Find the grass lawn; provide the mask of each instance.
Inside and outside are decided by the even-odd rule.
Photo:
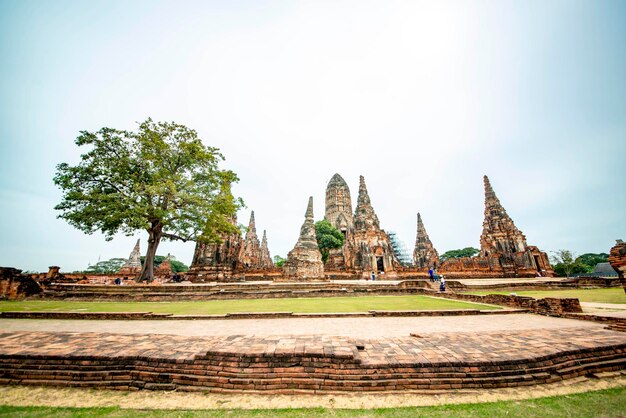
[[[94,408],[15,407],[11,406],[0,406],[0,416],[23,417],[194,417],[315,417],[323,416],[340,417],[489,417],[626,417],[626,387],[621,387],[599,391],[519,401],[506,401],[476,404],[466,404],[419,407],[376,409],[359,409],[355,410],[318,408],[308,409],[242,410],[143,410],[121,409],[116,407]]]
[[[495,306],[476,304],[418,295],[411,296],[369,296],[313,298],[269,299],[216,300],[206,301],[154,302],[103,302],[81,301],[0,301],[0,311],[44,311],[85,312],[146,312],[180,314],[222,314],[236,312],[271,312],[282,311],[304,313],[346,312],[364,312],[370,310],[442,310],[465,309],[482,309],[489,310],[502,308]]]
[[[561,298],[577,298],[582,302],[613,303],[617,303],[626,304],[626,294],[623,288],[617,288],[583,289],[562,289],[552,290],[530,291],[491,291],[467,292],[475,295],[498,294],[507,294],[514,293],[520,296],[528,296],[536,298],[554,297]]]

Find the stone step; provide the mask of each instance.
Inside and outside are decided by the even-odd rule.
[[[529,373],[520,367],[517,375],[506,375],[483,377],[471,373],[462,378],[452,378],[441,376],[436,373],[428,377],[414,377],[409,374],[401,376],[392,375],[381,378],[366,374],[355,374],[350,376],[314,373],[303,373],[301,377],[285,377],[285,373],[270,373],[255,375],[241,373],[239,377],[217,376],[207,376],[166,372],[166,368],[157,366],[158,372],[121,371],[117,370],[104,371],[66,372],[55,370],[46,370],[45,366],[39,369],[16,368],[11,370],[6,368],[0,370],[1,383],[40,384],[87,387],[134,387],[155,390],[172,390],[180,387],[193,386],[250,389],[280,389],[347,390],[357,387],[363,390],[436,389],[480,388],[518,386],[542,383],[594,373],[621,370],[626,367],[626,358],[607,359],[558,369],[555,376],[547,372]],[[89,365],[83,364],[87,370]]]

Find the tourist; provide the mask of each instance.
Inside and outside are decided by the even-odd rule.
[[[435,268],[433,271],[433,278],[434,282],[440,281],[439,280],[439,274],[438,276],[437,271]]]
[[[445,276],[444,278],[443,274],[441,277],[440,288],[439,287],[440,292],[445,292],[446,288]]]
[[[428,272],[429,276],[429,280],[430,282],[434,282],[434,273],[432,268],[429,268]]]
[[[375,281],[375,273],[373,270],[371,273],[371,280],[374,281]]]

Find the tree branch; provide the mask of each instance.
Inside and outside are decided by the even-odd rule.
[[[191,237],[183,237],[173,234],[166,233],[162,233],[161,237],[166,238],[172,240],[179,240],[185,242],[186,242],[192,239]]]

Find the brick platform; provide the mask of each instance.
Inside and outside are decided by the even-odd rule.
[[[626,369],[626,335],[598,328],[570,328],[566,329],[471,333],[443,333],[397,338],[371,339],[325,336],[268,336],[188,337],[172,335],[145,335],[78,333],[17,332],[0,334],[0,383],[136,389],[223,391],[259,391],[275,393],[312,393],[334,391],[419,391],[522,386],[551,382],[594,373]]]

